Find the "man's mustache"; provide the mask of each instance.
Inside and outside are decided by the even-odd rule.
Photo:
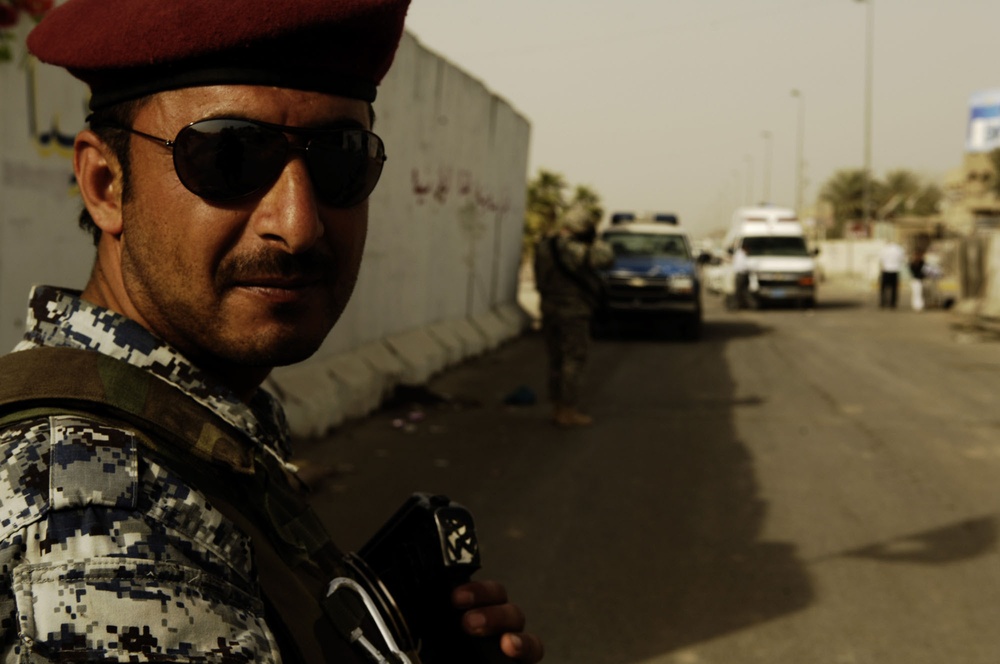
[[[245,254],[231,257],[222,263],[217,274],[217,282],[223,285],[251,281],[262,278],[308,279],[312,280],[325,278],[334,264],[333,260],[330,256],[313,251],[301,254],[290,254],[285,252],[264,250],[251,254]]]

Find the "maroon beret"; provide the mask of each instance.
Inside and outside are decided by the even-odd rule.
[[[253,84],[319,91],[373,102],[377,86],[391,65],[402,31],[409,0],[69,0],[49,12],[27,37],[28,50],[42,61],[63,67],[90,87],[92,110],[164,90],[215,84]]]

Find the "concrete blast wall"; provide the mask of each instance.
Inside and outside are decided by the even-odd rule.
[[[420,384],[445,366],[498,344],[521,331],[527,322],[516,301],[526,189],[530,125],[522,115],[471,77],[405,34],[394,65],[378,92],[375,129],[387,143],[388,162],[370,205],[370,222],[364,262],[352,302],[320,351],[306,363],[276,370],[266,384],[284,401],[295,434],[317,435],[349,418],[367,414],[399,383]],[[87,90],[64,72],[22,58],[23,46],[12,62],[0,63],[0,348],[10,348],[23,333],[26,296],[32,283],[45,283],[82,288],[92,263],[93,249],[88,236],[76,228],[80,202],[72,182],[71,139],[84,123]]]
[[[956,312],[965,317],[967,323],[995,331],[1000,330],[1000,230],[982,230],[964,237],[958,249],[959,282],[961,298]]]
[[[817,245],[820,250],[817,261],[823,274],[828,277],[847,275],[859,277],[874,283],[878,280],[880,272],[879,261],[879,255],[886,242],[882,240],[866,239],[854,239],[850,240],[829,240],[821,241]]]

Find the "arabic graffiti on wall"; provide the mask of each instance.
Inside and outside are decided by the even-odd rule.
[[[437,171],[437,176],[425,175],[417,167],[411,170],[412,191],[419,204],[423,204],[429,198],[442,205],[446,204],[451,196],[455,195],[460,199],[471,202],[480,210],[495,213],[503,217],[510,209],[510,195],[505,192],[499,195],[488,190],[486,186],[476,181],[471,171],[462,168],[456,172],[450,167],[440,167]]]

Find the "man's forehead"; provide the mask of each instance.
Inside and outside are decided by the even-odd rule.
[[[329,124],[349,119],[366,125],[371,117],[371,106],[368,102],[347,97],[312,91],[263,86],[241,85],[218,85],[170,90],[152,95],[140,114],[155,114],[178,117],[188,123],[208,117],[241,117],[285,124],[295,124],[304,126]]]

